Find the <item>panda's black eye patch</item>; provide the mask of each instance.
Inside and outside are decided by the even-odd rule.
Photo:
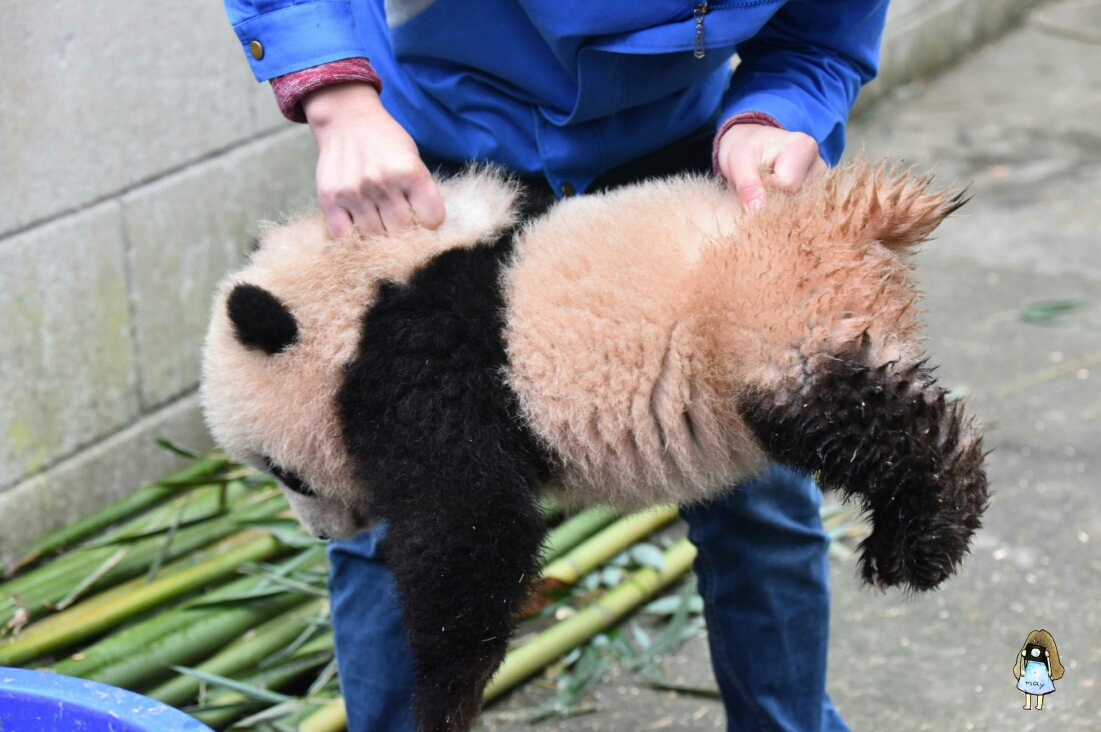
[[[227,301],[227,312],[234,325],[238,340],[247,347],[255,347],[261,349],[270,355],[280,352],[296,341],[298,333],[296,321],[293,315],[282,302],[268,291],[258,286],[249,284],[238,284],[231,292]]]
[[[307,497],[316,497],[316,493],[296,474],[277,465],[269,457],[265,457],[264,459],[270,473],[284,485],[285,487],[294,492]]]

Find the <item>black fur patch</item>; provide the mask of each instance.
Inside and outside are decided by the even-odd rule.
[[[263,288],[250,284],[238,284],[231,292],[227,300],[227,312],[234,325],[238,340],[247,347],[259,348],[270,355],[280,352],[295,342],[297,338],[297,325],[294,316],[279,299]]]
[[[979,435],[965,420],[961,403],[950,403],[923,362],[907,365],[891,363],[874,370],[854,360],[837,359],[809,373],[799,393],[783,395],[760,393],[742,403],[742,412],[773,460],[819,476],[824,484],[858,496],[873,520],[873,533],[862,543],[864,580],[872,582],[876,574],[886,586],[905,583],[915,590],[932,589],[953,572],[968,550],[970,538],[980,526],[988,492]]]
[[[267,466],[269,472],[291,491],[307,497],[316,497],[316,492],[311,488],[296,474],[283,468],[272,461],[270,457],[265,456],[264,460]]]
[[[377,303],[364,316],[360,348],[338,396],[346,442],[360,477],[372,488],[371,514],[388,523],[387,556],[399,590],[418,676],[413,710],[421,732],[468,730],[478,714],[483,688],[506,654],[514,617],[539,571],[538,555],[545,528],[535,500],[535,484],[546,463],[533,436],[517,417],[516,398],[502,378],[506,357],[503,338],[501,268],[513,245],[509,234],[492,246],[447,251],[427,264],[406,284],[382,283]]]

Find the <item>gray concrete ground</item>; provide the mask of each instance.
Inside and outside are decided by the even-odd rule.
[[[1101,9],[1049,5],[1042,26],[1034,22],[986,48],[931,83],[905,91],[871,109],[851,130],[850,150],[933,166],[945,182],[971,183],[974,199],[919,256],[919,274],[928,297],[929,349],[948,386],[971,392],[971,407],[986,423],[994,500],[963,572],[935,594],[916,597],[877,593],[859,585],[853,562],[835,563],[829,691],[853,730],[964,730],[1101,729],[1101,500],[1101,344]],[[499,721],[495,712],[534,704],[548,695],[536,682],[486,711],[487,725],[500,731],[710,729],[726,727],[719,702],[646,689],[625,674],[612,675],[589,697],[600,709],[595,714],[533,724]],[[1052,632],[1067,670],[1042,711],[1026,711],[1010,670],[1027,634],[1040,627]],[[697,637],[669,662],[669,676],[692,684],[713,685],[705,640]],[[1088,299],[1090,306],[1046,326],[1022,320],[1022,310],[1042,300]]]

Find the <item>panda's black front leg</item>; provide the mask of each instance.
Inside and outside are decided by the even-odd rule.
[[[414,713],[421,732],[464,732],[474,725],[484,687],[507,652],[513,620],[538,572],[538,556],[545,529],[535,498],[535,485],[547,459],[519,417],[515,397],[502,377],[505,361],[500,270],[512,243],[507,233],[495,245],[448,251],[431,260],[405,283],[383,283],[376,303],[364,316],[361,343],[338,397],[346,446],[369,495],[371,517],[388,523],[386,553],[401,600],[416,670]]]
[[[773,460],[818,475],[825,485],[858,497],[872,518],[873,532],[862,544],[863,579],[880,587],[904,584],[915,590],[932,589],[954,572],[967,552],[971,536],[980,526],[988,491],[979,432],[964,415],[961,403],[949,401],[924,362],[892,362],[873,367],[852,358],[820,356],[808,362],[798,387],[786,392],[756,392],[742,403],[742,413]]]
[[[476,720],[484,687],[507,653],[513,622],[539,570],[538,555],[545,528],[528,479],[506,465],[490,466],[476,456],[456,450],[411,464],[400,480],[379,486],[373,502],[375,515],[388,523],[386,553],[403,606],[403,615],[415,661],[417,679],[413,711],[421,732],[466,732]]]

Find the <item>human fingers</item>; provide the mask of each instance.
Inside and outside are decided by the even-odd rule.
[[[445,216],[445,205],[437,185],[425,167],[423,175],[415,178],[405,192],[406,198],[412,210],[417,223],[429,229],[437,229],[443,223]]]
[[[820,160],[817,142],[809,136],[802,133],[789,133],[776,154],[771,166],[772,170],[769,182],[784,190],[791,192],[796,192],[810,176],[816,162]]]
[[[354,223],[351,216],[348,211],[336,204],[326,204],[322,203],[322,211],[330,238],[335,241],[342,240],[352,232],[354,228]]]
[[[414,224],[413,213],[409,203],[400,190],[389,191],[377,201],[376,206],[382,225],[387,233],[392,235]]]
[[[763,205],[765,197],[765,188],[761,176],[760,159],[754,149],[738,148],[730,152],[728,169],[726,173],[728,178],[735,188],[743,207],[747,211],[753,211],[758,209]]]
[[[371,200],[360,198],[349,206],[356,229],[363,238],[385,235],[387,230],[376,205]]]

